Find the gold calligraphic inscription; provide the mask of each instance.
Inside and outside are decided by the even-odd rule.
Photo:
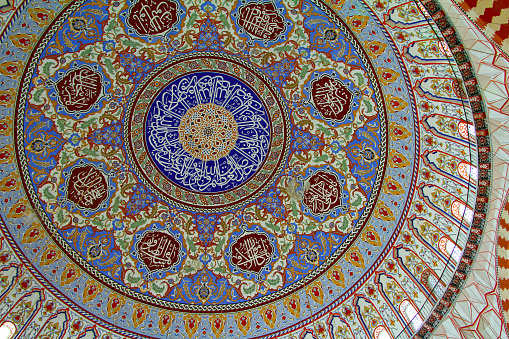
[[[179,262],[180,258],[181,244],[177,241],[173,235],[162,231],[151,231],[145,233],[140,241],[136,245],[139,259],[141,260],[150,271],[165,270],[169,269]]]
[[[108,197],[108,185],[105,177],[103,173],[92,165],[82,166],[73,168],[68,179],[67,192],[67,199],[71,201],[80,207],[93,210],[98,208],[103,201]]]
[[[178,20],[178,4],[171,0],[140,0],[130,8],[127,23],[136,30],[139,35],[156,35],[166,32],[172,28]]]
[[[285,25],[283,17],[278,12],[274,4],[269,2],[263,3],[249,3],[239,9],[239,13],[238,24],[251,36],[256,39],[271,40],[277,40],[282,32],[285,30]]]
[[[323,118],[331,120],[342,121],[346,118],[348,113],[351,112],[352,100],[353,94],[340,80],[333,78],[328,75],[324,75],[320,79],[312,81],[311,90],[313,104]]]
[[[274,254],[274,248],[266,234],[248,233],[238,238],[231,246],[231,258],[232,264],[242,270],[256,273],[260,273],[264,267],[270,263],[272,255]]]
[[[339,181],[339,179],[335,174],[322,171],[318,171],[308,179],[309,187],[304,191],[303,204],[310,208],[313,214],[327,214],[332,210],[343,205],[342,204],[343,188]]]
[[[84,66],[66,73],[65,76],[56,83],[56,88],[60,102],[67,110],[71,112],[88,111],[97,101],[102,92],[102,84],[100,74],[96,72],[87,66]]]

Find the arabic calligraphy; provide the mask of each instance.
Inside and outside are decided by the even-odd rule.
[[[66,73],[65,76],[56,83],[56,87],[59,100],[69,112],[87,111],[94,105],[102,92],[102,86],[100,74],[94,71],[88,66],[84,66]]]
[[[242,27],[252,38],[267,40],[277,40],[281,34],[285,29],[285,25],[283,17],[278,12],[274,4],[269,2],[267,3],[249,3],[239,9],[238,25]]]
[[[150,271],[165,270],[170,269],[179,262],[181,255],[181,244],[177,241],[173,235],[162,231],[150,231],[145,233],[141,239],[136,244],[136,249],[138,253],[138,257]]]
[[[312,99],[315,107],[324,119],[343,121],[351,110],[353,93],[339,80],[331,77],[328,75],[324,75],[320,79],[312,81],[311,90]]]
[[[245,234],[238,238],[231,246],[231,261],[233,265],[244,271],[256,273],[260,273],[265,266],[269,264],[274,253],[274,248],[267,235],[252,232]]]
[[[71,201],[80,207],[86,209],[94,210],[98,208],[103,201],[108,197],[108,185],[105,177],[103,173],[92,165],[85,165],[87,166],[76,167],[72,169],[69,177],[67,191],[67,199]]]
[[[172,82],[160,93],[151,106],[147,115],[146,125],[147,148],[155,164],[170,180],[184,188],[197,192],[221,192],[232,189],[245,182],[259,170],[267,155],[271,141],[271,126],[267,111],[261,100],[253,90],[244,83],[229,75],[215,72],[199,72],[186,75]]]
[[[317,215],[326,214],[332,210],[343,205],[342,199],[343,193],[343,188],[339,181],[338,177],[335,174],[322,171],[318,171],[309,178],[309,187],[304,191],[303,204],[310,208],[311,212]]]
[[[168,31],[178,22],[178,4],[171,0],[140,0],[130,8],[129,15],[127,23],[136,30],[137,34],[142,35],[157,35]]]

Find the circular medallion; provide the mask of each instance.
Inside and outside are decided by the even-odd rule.
[[[247,85],[232,76],[223,73],[195,72],[172,81],[159,93],[150,107],[146,119],[146,145],[152,160],[160,171],[173,183],[187,190],[200,193],[216,193],[228,191],[243,184],[259,171],[266,158],[271,142],[271,121],[260,97]]]
[[[130,146],[128,153],[135,168],[146,185],[150,186],[161,198],[173,204],[194,210],[222,211],[235,208],[252,201],[276,180],[286,163],[290,146],[290,128],[288,112],[281,96],[267,77],[246,63],[231,56],[201,53],[171,61],[159,67],[140,86],[130,104],[129,121],[125,126],[125,136]]]

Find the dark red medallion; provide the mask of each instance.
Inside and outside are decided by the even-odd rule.
[[[255,233],[247,233],[238,238],[231,246],[231,260],[233,265],[244,271],[256,273],[260,273],[264,267],[270,263],[272,255],[274,254],[274,248],[267,235]]]
[[[108,196],[108,185],[105,177],[103,173],[92,165],[88,165],[84,166],[73,168],[70,174],[67,185],[67,199],[69,200],[81,208],[93,210],[97,209],[100,205]]]
[[[322,171],[318,171],[309,178],[309,186],[304,190],[303,204],[310,208],[313,214],[319,215],[328,213],[334,209],[342,205],[343,188],[339,181],[338,177],[334,174]]]
[[[157,35],[168,31],[178,22],[178,4],[171,0],[140,0],[130,8],[129,14],[127,22],[131,27],[135,29],[137,34],[142,35]]]
[[[171,234],[161,231],[150,231],[145,233],[141,239],[136,243],[136,249],[138,253],[138,257],[150,271],[165,270],[169,269],[179,262],[180,256],[181,244]]]
[[[62,105],[64,105],[67,111],[71,112],[88,111],[96,102],[102,92],[102,86],[101,75],[87,66],[84,66],[77,69],[67,72],[63,78],[56,83],[56,87],[59,99]]]
[[[271,40],[277,40],[282,32],[285,30],[285,24],[284,19],[277,10],[274,4],[270,2],[259,3],[251,2],[239,9],[238,20],[238,25],[242,27],[250,36],[256,39]]]
[[[333,78],[328,75],[324,75],[319,79],[312,82],[311,94],[314,105],[323,118],[330,120],[343,121],[351,110],[353,94],[348,87],[347,87],[338,79]]]

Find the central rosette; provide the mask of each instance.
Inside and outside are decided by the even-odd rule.
[[[200,104],[193,108],[189,109],[180,122],[179,131],[179,140],[185,150],[191,155],[204,161],[215,161],[228,155],[235,147],[238,137],[238,126],[232,114],[223,107],[210,103],[205,104]]]
[[[129,146],[128,153],[134,168],[142,182],[161,198],[176,205],[198,211],[223,211],[236,208],[252,202],[276,180],[285,165],[289,147],[290,134],[287,109],[279,93],[265,76],[250,65],[238,59],[210,53],[209,57],[198,55],[181,60],[177,58],[163,65],[145,80],[131,102],[125,136]]]

